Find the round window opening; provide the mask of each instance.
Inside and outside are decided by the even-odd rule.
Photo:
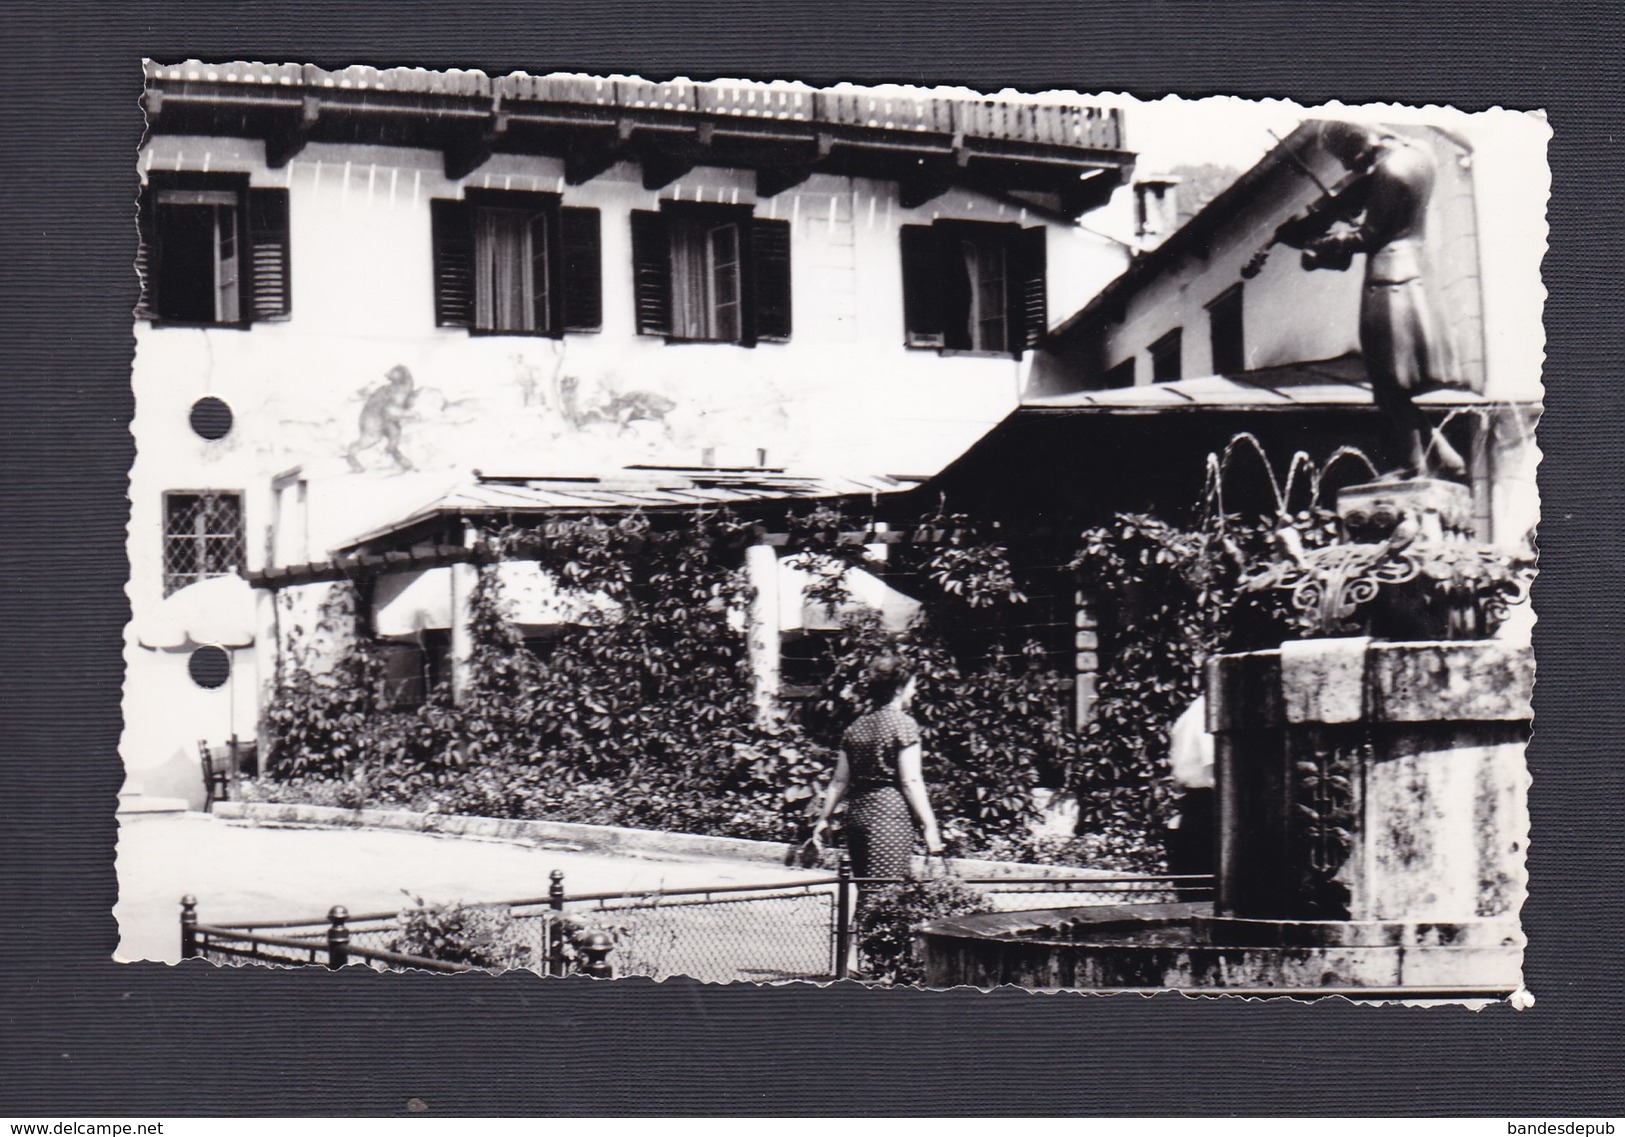
[[[223,648],[211,645],[198,648],[192,652],[188,662],[189,674],[194,683],[205,689],[217,689],[226,683],[230,674],[230,656]]]
[[[207,440],[218,440],[230,432],[234,422],[233,412],[227,403],[215,396],[207,396],[195,402],[190,410],[190,426],[197,435]]]

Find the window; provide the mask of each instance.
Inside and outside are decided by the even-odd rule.
[[[412,710],[422,706],[439,686],[449,680],[451,655],[450,632],[444,629],[425,629],[419,633],[419,642],[386,642],[378,645],[382,669],[381,701],[383,708],[393,710]]]
[[[552,658],[561,643],[572,629],[570,625],[560,625],[524,628],[522,643],[525,649],[537,661],[545,664]]]
[[[1182,329],[1176,328],[1153,343],[1149,348],[1152,364],[1152,382],[1176,381],[1182,377]]]
[[[1102,378],[1102,387],[1109,389],[1114,388],[1131,387],[1135,385],[1135,358],[1131,356],[1106,370]]]
[[[664,336],[672,340],[747,344],[788,341],[791,331],[790,223],[754,217],[748,208],[664,202],[660,211],[633,211],[631,217],[637,326],[640,334]]]
[[[243,326],[253,321],[285,318],[290,314],[288,196],[286,189],[250,189],[247,176],[154,172],[139,198],[137,270],[141,280],[141,294],[136,313],[138,318],[189,325]]]
[[[1209,315],[1213,373],[1221,375],[1234,375],[1247,370],[1244,346],[1242,284],[1235,284],[1207,305]]]
[[[465,328],[476,333],[559,336],[565,332],[597,331],[601,326],[601,259],[598,209],[562,208],[556,195],[470,189],[463,200],[437,199],[431,201],[437,326]]]
[[[244,530],[241,495],[234,492],[196,491],[165,493],[164,592],[166,596],[188,585],[205,579],[232,574],[244,565]]]
[[[1036,345],[1047,329],[1046,262],[1045,229],[977,222],[939,221],[931,225],[904,225],[900,231],[904,293],[905,343],[912,347],[1018,354]]]
[[[806,700],[815,695],[834,673],[836,661],[834,651],[837,633],[832,631],[813,630],[784,633],[781,638],[780,673],[780,697],[789,700]]]

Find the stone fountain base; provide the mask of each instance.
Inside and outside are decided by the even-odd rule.
[[[1346,929],[1307,925],[1293,930],[1256,928],[1260,942],[1279,933],[1283,942],[1246,944],[1212,938],[1241,931],[1234,924],[1213,921],[1205,905],[1134,905],[1134,912],[1078,908],[983,914],[934,921],[919,930],[927,987],[1014,985],[1050,989],[1278,989],[1286,991],[1365,989],[1412,992],[1416,995],[1505,995],[1520,987],[1523,939],[1495,923],[1370,925],[1351,936]]]
[[[1534,661],[1527,647],[1492,640],[1394,643],[1362,639],[1322,639],[1214,659],[1208,677],[1209,726],[1215,736],[1219,829],[1217,898],[1213,906],[1149,905],[988,914],[933,922],[920,930],[929,983],[1097,988],[1371,988],[1440,991],[1511,991],[1519,987],[1524,939],[1517,920],[1525,889],[1526,773],[1524,762]]]

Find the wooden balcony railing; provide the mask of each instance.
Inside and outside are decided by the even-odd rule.
[[[1050,102],[1020,97],[981,97],[898,87],[841,86],[822,90],[795,82],[689,81],[654,82],[635,78],[514,73],[494,78],[478,71],[356,66],[335,70],[300,64],[202,63],[159,64],[148,60],[144,67],[149,89],[162,95],[181,87],[209,85],[219,97],[230,97],[235,86],[245,102],[296,101],[310,95],[414,96],[487,105],[465,107],[465,113],[497,106],[548,104],[556,108],[755,120],[990,140],[1016,144],[1107,151],[1123,150],[1121,112],[1115,108]]]

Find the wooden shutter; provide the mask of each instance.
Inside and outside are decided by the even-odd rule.
[[[754,339],[784,343],[791,336],[791,266],[790,261],[791,225],[787,220],[757,219],[751,222],[751,263],[754,279]]]
[[[251,320],[285,319],[291,314],[291,293],[288,190],[279,188],[248,190],[248,236],[251,258],[247,310]]]
[[[156,291],[154,273],[156,268],[155,239],[154,195],[151,187],[142,187],[138,197],[138,215],[137,219],[138,239],[134,265],[139,281],[139,297],[134,313],[135,319],[154,320],[156,313],[155,303]]]
[[[471,208],[466,202],[446,199],[431,199],[431,212],[436,326],[472,328],[474,303],[473,286],[473,248]]]
[[[602,285],[600,215],[598,208],[571,208],[560,209],[561,256],[559,280],[562,291],[563,328],[567,331],[599,331],[602,326]]]
[[[1013,260],[1016,270],[1015,287],[1012,291],[1011,351],[1016,352],[1037,347],[1048,331],[1047,299],[1047,231],[1042,226],[1020,230],[1016,235]]]
[[[902,260],[902,279],[906,345],[918,347],[942,347],[944,343],[943,302],[941,291],[941,263],[939,235],[930,225],[903,225],[900,230],[900,244]]]
[[[671,260],[668,230],[665,219],[659,212],[635,210],[631,214],[633,266],[637,329],[639,334],[656,335],[669,335],[671,331]]]

